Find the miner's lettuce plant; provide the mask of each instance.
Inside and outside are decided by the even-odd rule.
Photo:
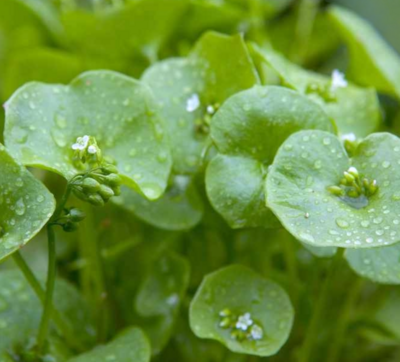
[[[85,1],[65,0],[4,0],[0,2],[0,96],[5,103],[1,123],[0,168],[0,361],[54,362],[182,362],[254,362],[266,359],[279,362],[397,361],[400,357],[400,319],[400,145],[399,132],[400,58],[369,23],[351,10],[318,2],[265,0],[240,1],[154,0]],[[329,35],[321,38],[321,28]]]

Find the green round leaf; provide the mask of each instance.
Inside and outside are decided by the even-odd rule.
[[[111,361],[126,362],[150,362],[150,345],[144,333],[138,328],[132,327],[125,330],[112,341],[105,345],[96,347],[95,349],[68,360],[68,362],[107,362]]]
[[[196,294],[190,306],[190,326],[194,333],[201,338],[215,339],[223,344],[229,349],[234,352],[262,356],[269,356],[275,354],[287,340],[293,323],[294,312],[288,296],[280,286],[270,281],[265,279],[246,267],[237,265],[233,265],[217,271],[206,276]],[[237,316],[250,313],[250,319],[262,329],[262,337],[254,339],[249,337],[239,340],[232,337],[232,328],[224,328],[220,326],[221,320],[221,313],[227,309]]]
[[[275,227],[279,225],[272,213],[265,205],[264,182],[267,176],[268,165],[272,163],[276,152],[283,141],[292,133],[302,129],[321,129],[333,132],[334,127],[320,107],[296,92],[282,87],[266,87],[256,86],[251,89],[236,94],[227,100],[213,118],[211,126],[211,135],[220,153],[210,163],[207,169],[206,178],[207,193],[214,208],[224,217],[231,227],[236,228],[248,226],[256,226]]]
[[[124,189],[121,196],[113,200],[124,208],[132,212],[138,217],[144,221],[156,227],[167,230],[187,230],[199,223],[203,215],[204,206],[201,198],[195,186],[188,176],[173,176],[172,181],[161,198],[155,201],[150,201],[134,191],[128,189]]]
[[[400,139],[388,133],[379,133],[370,135],[359,144],[352,159],[349,159],[342,145],[336,137],[324,131],[301,131],[288,138],[278,151],[266,183],[268,205],[289,232],[300,241],[316,246],[331,246],[350,248],[366,248],[393,244],[400,240],[400,192],[400,172],[399,165]],[[361,177],[377,181],[378,191],[373,195],[364,199],[341,198],[329,192],[327,187],[339,185],[344,173],[351,166],[356,167]]]
[[[0,261],[20,248],[32,239],[43,227],[51,217],[55,209],[55,202],[54,198],[42,183],[36,179],[22,166],[16,163],[6,151],[3,145],[0,144]]]
[[[388,246],[376,248],[355,250],[347,250],[345,255],[348,262],[352,269],[359,275],[381,284],[391,284],[396,285],[400,284],[400,243]]]
[[[349,48],[351,58],[349,71],[351,76],[356,82],[369,86],[374,86],[380,91],[396,95],[399,99],[400,95],[400,61],[399,57],[396,53],[370,24],[352,12],[344,8],[337,6],[332,6],[328,13],[341,36]]]
[[[44,168],[60,174],[68,180],[79,172],[72,163],[72,145],[78,137],[85,135],[95,136],[102,151],[103,155],[114,160],[124,181],[128,186],[139,190],[149,199],[158,199],[166,187],[171,165],[168,142],[164,134],[163,124],[158,116],[156,106],[151,92],[145,85],[133,79],[114,72],[106,71],[94,71],[81,74],[68,86],[37,83],[29,83],[18,90],[6,104],[6,115],[5,138],[6,144],[12,155],[24,164]]]
[[[289,61],[279,54],[271,49],[262,49],[252,43],[252,49],[256,58],[270,66],[278,75],[281,80],[283,85],[294,89],[307,96],[322,107],[329,117],[333,119],[337,125],[339,134],[346,134],[353,133],[358,137],[364,137],[377,130],[381,122],[381,114],[379,101],[375,90],[371,88],[361,88],[352,84],[332,90],[332,78],[306,70]],[[310,87],[316,87],[329,93],[332,99],[325,99],[324,96],[316,91],[310,91]]]
[[[231,95],[241,90],[249,88],[258,82],[258,77],[242,37],[238,35],[230,37],[211,32],[204,35],[198,42],[187,59],[172,59],[157,63],[144,73],[142,80],[151,87],[160,105],[162,115],[166,122],[166,127],[175,145],[172,149],[174,164],[174,171],[178,174],[195,173],[201,166],[201,154],[207,143],[209,126],[207,118],[211,118],[213,112],[206,111],[209,106],[215,108]],[[221,58],[229,58],[229,64],[221,62]]]
[[[20,271],[16,270],[2,270],[0,274],[0,354],[4,351],[12,352],[14,348],[22,348],[26,346],[30,343],[32,338],[36,338],[42,312],[42,305]],[[59,311],[69,318],[64,320],[72,329],[74,334],[83,344],[88,343],[93,343],[93,339],[95,333],[89,317],[89,311],[87,306],[76,289],[69,284],[62,280],[57,280],[54,299],[54,303]],[[52,329],[52,337],[58,334]]]

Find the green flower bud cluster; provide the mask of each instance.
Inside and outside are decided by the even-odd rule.
[[[324,101],[328,103],[337,102],[337,98],[334,91],[332,89],[331,85],[329,84],[324,85],[316,83],[312,83],[307,85],[306,90],[305,89],[306,94],[315,94],[322,98]]]
[[[359,198],[360,196],[364,196],[369,197],[375,194],[378,190],[378,185],[376,180],[369,180],[360,176],[358,171],[355,167],[350,167],[347,172],[345,170],[344,175],[340,182],[340,186],[332,186],[328,187],[328,191],[333,194],[339,197],[347,196],[353,198]]]
[[[71,208],[65,208],[63,211],[63,215],[53,222],[52,224],[61,226],[65,232],[72,232],[76,231],[79,227],[79,223],[85,219],[85,214],[80,209],[73,207]]]
[[[230,309],[226,308],[219,313],[220,320],[219,327],[225,329],[229,329],[231,337],[239,341],[248,340],[258,340],[262,339],[263,335],[263,330],[261,326],[253,321],[250,313],[245,313],[242,315],[233,313]]]
[[[208,134],[210,130],[211,119],[212,117],[216,112],[220,106],[219,102],[212,105],[208,105],[206,108],[206,112],[201,120],[201,118],[200,118],[195,121],[195,128],[197,133],[204,134]]]
[[[71,147],[74,152],[73,161],[74,159],[75,165],[79,168],[83,168],[85,164],[93,165],[97,165],[101,163],[102,159],[102,152],[98,146],[95,138],[91,136],[86,135],[82,137],[78,137],[75,143]]]
[[[121,179],[115,166],[110,164],[105,164],[84,174],[76,176],[71,184],[75,195],[82,200],[90,203],[95,206],[103,206],[111,197],[120,195],[120,191]]]

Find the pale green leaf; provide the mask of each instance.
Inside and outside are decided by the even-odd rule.
[[[166,188],[171,165],[168,141],[164,133],[163,124],[157,112],[157,108],[151,91],[140,82],[112,71],[91,71],[78,76],[69,86],[35,83],[29,83],[18,90],[6,104],[5,142],[12,155],[23,164],[48,169],[70,179],[80,171],[74,167],[72,145],[79,136],[88,135],[96,138],[104,156],[115,162],[124,181],[128,186],[140,191],[149,199],[158,199]]]
[[[331,246],[350,248],[367,248],[392,244],[400,241],[400,196],[399,192],[400,182],[400,171],[398,162],[400,149],[400,139],[388,133],[378,133],[370,135],[361,142],[355,151],[353,159],[349,159],[340,141],[334,135],[321,131],[301,131],[288,138],[279,150],[266,182],[267,196],[267,203],[288,231],[300,241],[316,246]],[[378,190],[374,195],[357,198],[337,196],[328,191],[328,187],[339,185],[344,173],[351,166],[355,167],[362,178],[377,182]]]
[[[53,214],[55,207],[55,201],[53,195],[21,165],[17,164],[12,157],[8,154],[3,145],[0,144],[0,261],[23,246],[33,238],[44,226]]]
[[[200,338],[214,339],[220,342],[233,352],[262,356],[269,356],[277,353],[288,338],[293,322],[294,312],[288,296],[282,288],[273,282],[263,278],[246,267],[238,265],[232,265],[217,271],[206,276],[198,290],[190,306],[190,325],[193,332]],[[262,333],[254,338],[249,335],[242,340],[232,338],[232,332],[238,328],[224,328],[220,326],[222,320],[221,313],[228,309],[234,317],[234,322],[239,317],[249,312],[251,320],[261,328]],[[247,327],[246,333],[250,332],[251,326]]]

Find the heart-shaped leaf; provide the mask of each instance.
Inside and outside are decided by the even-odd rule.
[[[167,129],[176,146],[172,148],[174,164],[174,171],[178,174],[184,174],[196,172],[201,165],[201,154],[207,142],[210,119],[218,107],[227,98],[238,91],[249,88],[258,82],[258,77],[242,37],[238,35],[230,37],[211,32],[204,35],[198,42],[188,58],[182,59],[171,59],[158,63],[148,69],[141,79],[151,87],[161,107],[161,113],[166,121]],[[221,62],[221,58],[225,58],[228,62]]]
[[[92,350],[71,359],[67,362],[107,362],[111,361],[126,362],[150,362],[150,345],[144,333],[138,328],[132,327],[125,330],[113,340],[107,344],[102,346],[99,346]]]
[[[338,6],[332,6],[328,13],[340,35],[346,43],[349,49],[351,59],[349,72],[352,79],[361,84],[376,87],[379,91],[395,95],[400,98],[400,61],[399,57],[396,53],[385,41],[371,25],[351,11]]]
[[[345,255],[352,269],[359,275],[381,284],[400,284],[400,243],[398,243],[393,245],[377,248],[354,250],[347,250]]]
[[[229,349],[234,352],[262,356],[269,356],[275,354],[287,340],[293,323],[294,312],[288,296],[280,286],[271,281],[265,279],[246,267],[238,265],[232,265],[217,271],[206,276],[198,290],[190,306],[190,326],[194,333],[201,338],[215,339],[223,344]]]
[[[140,191],[149,199],[156,199],[161,196],[166,186],[171,166],[169,148],[151,91],[143,84],[133,79],[111,71],[94,71],[81,74],[68,86],[37,83],[29,83],[18,90],[6,104],[5,142],[12,155],[23,164],[47,169],[60,174],[68,180],[79,172],[74,166],[71,147],[78,137],[88,135],[95,137],[104,155],[115,162],[124,181],[127,185]]]
[[[22,166],[16,163],[6,151],[3,145],[0,144],[0,261],[20,248],[32,239],[43,227],[53,214],[55,207],[55,200],[51,193]]]
[[[227,100],[213,118],[211,125],[211,136],[220,154],[211,161],[207,169],[206,178],[207,194],[214,208],[224,217],[231,227],[236,228],[248,226],[257,226],[274,227],[280,225],[272,213],[265,205],[264,182],[267,176],[267,166],[271,164],[280,145],[291,133],[304,129],[320,129],[333,132],[334,128],[330,120],[319,106],[296,92],[282,87],[266,87],[256,86],[251,89],[236,94]]]
[[[159,200],[153,201],[149,201],[139,194],[127,189],[124,189],[121,196],[113,200],[126,209],[132,212],[138,217],[144,221],[156,227],[167,230],[186,230],[195,226],[202,218],[204,206],[201,198],[196,188],[191,179],[187,176],[173,176],[165,193]]]
[[[13,349],[24,349],[31,341],[31,339],[36,337],[42,312],[42,306],[39,300],[21,273],[17,270],[2,270],[0,274],[0,354],[5,351],[18,354],[21,351]],[[57,280],[55,293],[54,302],[58,310],[69,317],[65,321],[72,329],[76,337],[84,344],[93,342],[94,330],[89,317],[89,310],[77,290],[63,280]],[[52,335],[56,336],[55,330],[52,330]]]
[[[266,182],[267,196],[267,204],[290,233],[302,242],[317,246],[333,246],[349,248],[366,248],[393,244],[400,240],[400,192],[400,169],[399,165],[400,139],[388,133],[378,133],[370,135],[362,141],[354,152],[354,156],[350,160],[339,140],[331,134],[321,131],[301,131],[288,138],[278,151]],[[350,170],[353,175],[357,172],[360,180],[366,179],[369,185],[374,185],[356,196],[352,187],[341,187],[344,177],[352,179],[354,176],[347,174]],[[376,191],[368,194],[372,190]]]
[[[283,85],[294,89],[307,96],[322,107],[329,117],[334,120],[338,128],[339,133],[343,135],[352,133],[359,137],[364,137],[377,130],[381,121],[381,115],[379,101],[375,90],[370,88],[361,88],[351,84],[343,84],[337,87],[333,84],[333,79],[320,74],[305,70],[289,61],[279,54],[271,49],[262,49],[253,43],[251,48],[256,59],[266,64],[274,70],[278,75]]]

